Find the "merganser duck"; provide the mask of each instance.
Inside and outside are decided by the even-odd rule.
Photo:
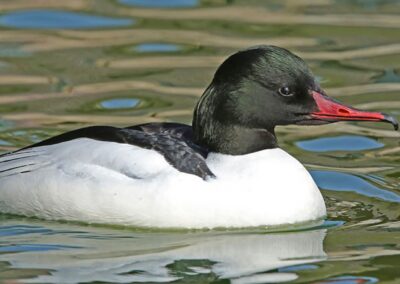
[[[143,227],[174,228],[200,228],[268,226],[299,223],[323,219],[327,212],[321,193],[308,172],[300,162],[278,147],[274,130],[276,126],[292,124],[310,125],[330,123],[338,121],[380,121],[391,122],[397,130],[399,124],[394,118],[383,113],[361,111],[342,104],[326,95],[303,60],[285,49],[273,46],[256,46],[236,53],[225,60],[216,72],[212,81],[195,107],[192,126],[175,123],[152,123],[123,128],[107,126],[93,126],[71,131],[11,153],[0,156],[0,212],[35,217],[52,220],[64,220]]]

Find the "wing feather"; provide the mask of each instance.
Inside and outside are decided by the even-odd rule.
[[[42,167],[46,164],[46,156],[44,150],[34,149],[30,149],[28,150],[24,150],[8,153],[0,156],[0,177],[3,177],[21,173],[27,173]]]
[[[74,141],[83,138],[99,141],[120,143],[134,145],[146,149],[154,150],[163,156],[168,163],[179,171],[195,175],[204,179],[215,176],[208,167],[205,158],[207,157],[208,151],[194,142],[192,136],[192,128],[188,125],[173,123],[149,123],[125,128],[121,128],[106,126],[93,126],[75,130],[56,136],[14,152],[0,156],[0,177],[6,175],[29,172],[39,168],[49,163],[54,157],[58,155],[53,146],[59,145],[65,142]],[[76,152],[69,154],[80,156]]]

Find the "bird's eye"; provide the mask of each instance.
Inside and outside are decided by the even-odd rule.
[[[292,96],[293,94],[289,87],[285,86],[283,87],[282,87],[278,90],[280,95],[285,96]]]

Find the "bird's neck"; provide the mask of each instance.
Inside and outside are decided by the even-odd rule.
[[[229,91],[229,87],[220,87],[221,91],[212,84],[206,90],[196,106],[193,119],[193,134],[195,143],[208,149],[209,151],[233,155],[240,155],[247,154],[267,149],[277,148],[277,142],[273,126],[268,129],[253,128],[241,126],[235,121],[236,117],[232,114],[221,112],[219,107],[228,99],[230,92],[234,92],[236,88]]]
[[[243,155],[267,149],[277,148],[277,141],[273,129],[269,131],[264,129],[250,129],[233,126],[229,127],[225,127],[220,125],[216,125],[213,130],[195,133],[195,142],[205,147],[210,151],[232,155]]]

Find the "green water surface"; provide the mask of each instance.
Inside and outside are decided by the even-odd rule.
[[[381,111],[400,118],[400,0],[285,0],[281,1],[189,0],[125,0],[15,1],[1,0],[0,5],[0,153],[11,151],[54,135],[84,126],[105,124],[119,126],[158,121],[174,121],[190,123],[193,107],[221,61],[234,51],[258,44],[272,44],[288,48],[306,60],[328,94],[362,109]],[[0,215],[0,283],[133,283],[137,282],[210,283],[275,283],[280,282],[303,283],[400,283],[400,134],[385,124],[371,123],[340,123],[315,127],[286,126],[277,129],[280,145],[307,166],[323,193],[328,209],[328,218],[324,223],[307,230],[292,229],[274,233],[265,228],[242,230],[184,231],[166,231],[41,221],[34,219]]]

